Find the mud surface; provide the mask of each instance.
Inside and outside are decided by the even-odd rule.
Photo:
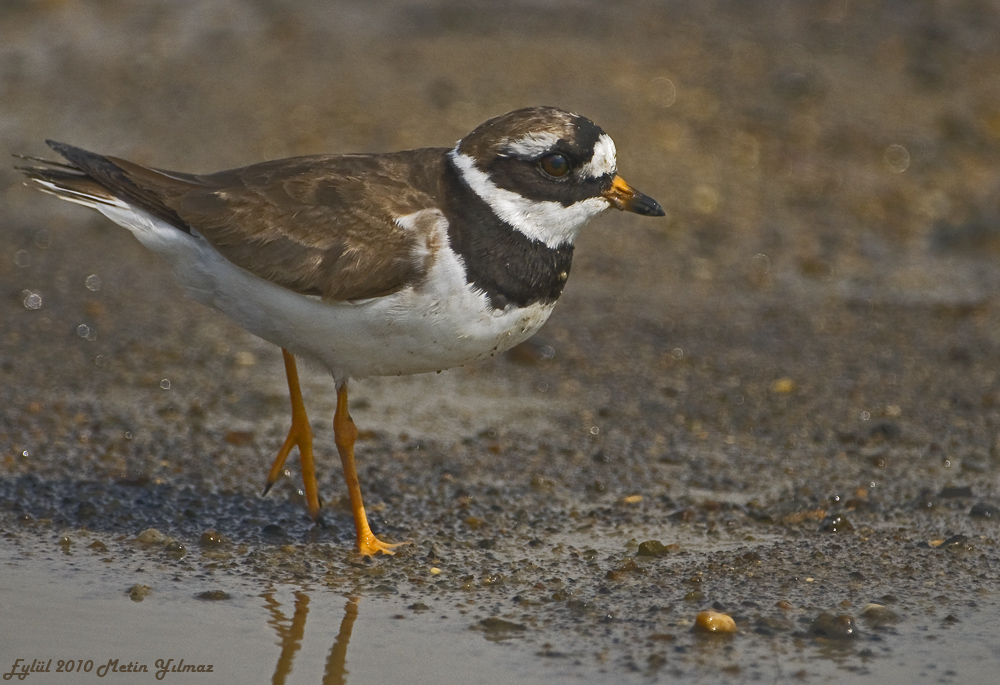
[[[997,426],[1000,421],[1000,187],[1000,11],[993,3],[859,2],[466,3],[426,2],[24,2],[0,5],[0,150],[45,156],[47,137],[169,169],[210,171],[294,153],[375,151],[451,143],[489,116],[529,104],[555,104],[591,116],[617,140],[621,175],[665,206],[667,219],[602,216],[579,239],[572,278],[552,319],[531,343],[490,362],[428,376],[360,381],[352,385],[361,481],[377,533],[412,542],[391,559],[362,560],[352,553],[353,529],[332,438],[333,384],[315,369],[303,388],[317,438],[327,527],[314,527],[304,514],[297,463],[265,499],[258,494],[289,422],[280,352],[181,296],[168,271],[122,230],[89,212],[27,190],[10,167],[0,168],[0,595],[15,611],[0,627],[0,671],[21,659],[77,658],[153,664],[159,656],[216,665],[197,682],[445,682],[774,681],[988,682],[995,672],[1000,502]],[[735,636],[692,633],[696,613],[712,608],[736,619]],[[30,682],[71,682],[41,672]]]

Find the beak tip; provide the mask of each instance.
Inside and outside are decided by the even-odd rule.
[[[657,217],[665,216],[665,212],[661,205],[651,197],[642,194],[638,194],[624,209],[640,215],[646,216]]]
[[[665,211],[659,203],[651,199],[651,205],[649,208],[647,215],[649,216],[660,217],[665,216]]]

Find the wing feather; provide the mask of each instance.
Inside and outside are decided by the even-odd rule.
[[[427,237],[397,219],[438,205],[438,188],[446,149],[424,149],[381,155],[332,155],[300,157],[273,161],[207,175],[196,175],[154,169],[117,158],[99,155],[64,144],[49,143],[73,164],[60,166],[47,172],[34,166],[28,176],[60,187],[67,199],[83,191],[94,195],[101,191],[148,211],[186,232],[196,231],[227,259],[248,271],[295,291],[334,301],[354,300],[388,294],[422,279],[427,267],[423,246]]]

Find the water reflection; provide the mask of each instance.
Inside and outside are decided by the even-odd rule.
[[[294,656],[301,649],[304,638],[310,598],[305,589],[293,592],[295,598],[292,617],[288,618],[282,610],[282,605],[275,597],[275,590],[272,588],[263,594],[264,603],[271,617],[267,624],[274,628],[281,648],[271,682],[275,685],[283,684],[292,672]],[[327,657],[322,681],[323,685],[346,685],[348,672],[346,666],[348,643],[359,612],[357,597],[348,597],[344,610],[344,614],[339,631]]]

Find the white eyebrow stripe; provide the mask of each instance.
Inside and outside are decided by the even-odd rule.
[[[602,133],[594,147],[594,152],[591,158],[581,169],[582,173],[592,178],[599,178],[608,175],[613,175],[617,172],[616,147],[612,139],[606,133]]]
[[[531,133],[518,139],[505,141],[500,148],[503,153],[513,156],[533,159],[553,149],[559,141],[559,136],[553,133],[544,132],[542,133]]]

